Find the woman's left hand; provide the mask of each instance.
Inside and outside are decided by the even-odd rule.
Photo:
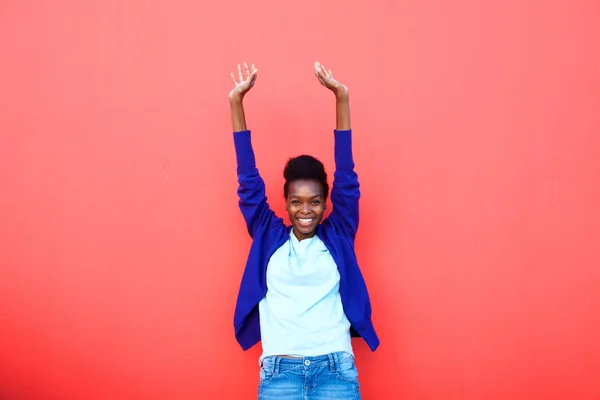
[[[348,97],[349,91],[347,87],[341,83],[336,80],[333,76],[332,71],[327,69],[317,61],[314,64],[315,74],[321,84],[330,90],[335,94],[337,98],[343,98]]]

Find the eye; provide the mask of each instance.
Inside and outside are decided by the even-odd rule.
[[[316,199],[312,201],[313,206],[314,205],[318,205],[321,204],[321,201]]]
[[[299,205],[300,203],[300,201],[298,200],[292,200],[290,203],[293,205]]]

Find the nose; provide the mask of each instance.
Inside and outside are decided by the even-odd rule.
[[[302,212],[306,214],[310,213],[311,209],[310,210],[309,204],[305,203],[304,204],[302,208]]]

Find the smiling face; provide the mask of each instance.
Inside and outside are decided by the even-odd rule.
[[[314,236],[317,227],[321,221],[326,208],[326,204],[320,181],[310,179],[306,180],[302,179],[289,182],[288,187],[288,194],[286,200],[286,209],[292,225],[295,236],[300,240]]]

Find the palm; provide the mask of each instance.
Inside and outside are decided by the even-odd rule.
[[[237,76],[232,73],[230,75],[235,85],[235,87],[230,91],[229,95],[230,97],[237,96],[243,97],[253,86],[256,80],[258,71],[253,63],[251,71],[247,64],[248,63],[244,62],[244,71],[242,71],[242,67],[238,64],[238,72]]]

